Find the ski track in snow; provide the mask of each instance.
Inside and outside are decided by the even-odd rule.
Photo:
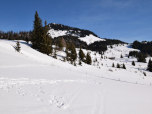
[[[39,102],[49,102],[50,107],[53,108],[66,109],[71,106],[68,105],[73,103],[77,98],[80,98],[79,94],[81,95],[84,90],[85,92],[85,88],[88,88],[88,84],[98,84],[102,86],[105,85],[104,83],[102,84],[94,80],[59,80],[55,80],[37,79],[31,79],[25,78],[17,79],[3,78],[4,77],[0,78],[0,96],[5,96],[5,95],[10,93],[11,94],[12,92],[18,94],[23,97],[29,96],[33,97]],[[55,95],[53,94],[49,94],[49,92],[45,90],[46,88],[51,86],[52,85],[61,85],[65,83],[70,83],[68,84],[78,83],[87,84],[86,86],[78,87],[70,94],[68,98],[72,99],[69,101],[65,98],[62,96]],[[100,104],[100,102],[96,97],[95,106],[95,107]],[[100,95],[99,95],[100,97],[102,96]],[[99,108],[95,109],[98,110],[98,109]],[[71,110],[73,109],[68,109]],[[32,88],[34,89],[31,89]]]
[[[47,65],[39,65],[29,64],[27,65],[11,65],[7,66],[9,65],[5,66],[0,66],[0,68],[16,68],[29,67],[39,67],[37,66],[43,67]]]
[[[53,80],[39,79],[30,79],[26,78],[16,79],[4,78],[0,78],[0,87],[2,88],[3,87],[17,85],[24,85],[31,84],[35,85],[40,84],[45,84],[45,85],[49,84],[53,84],[68,83],[76,82],[81,83],[87,83],[102,84],[98,82],[93,80],[67,80],[69,79],[65,80],[67,79],[63,80]]]

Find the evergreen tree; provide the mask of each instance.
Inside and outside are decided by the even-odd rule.
[[[135,66],[135,62],[133,61],[132,60],[132,65]]]
[[[120,57],[121,58],[123,58],[122,53]]]
[[[117,68],[120,68],[120,64],[118,62],[117,64]]]
[[[123,62],[123,67],[121,68],[126,69],[125,64]]]
[[[21,49],[19,41],[17,41],[15,48],[16,51],[20,52],[20,48]]]
[[[91,65],[92,62],[91,57],[89,53],[87,53],[86,59],[86,63]]]
[[[57,59],[56,48],[55,46],[54,51],[54,56],[52,56],[56,59]]]
[[[75,46],[72,41],[70,46],[69,44],[69,48],[68,48],[70,52],[70,58],[71,62],[75,61],[77,59],[77,55],[76,51]]]
[[[115,67],[114,63],[113,62],[112,67]]]
[[[57,42],[57,44],[59,48],[59,50],[62,50],[63,47],[62,40],[60,37]]]
[[[26,35],[26,39],[25,39],[28,45],[29,41],[29,40],[27,36]]]
[[[66,49],[65,53],[66,51],[66,58],[68,62],[70,59],[69,49],[69,45],[67,41]]]
[[[32,42],[32,46],[35,50],[36,49],[40,50],[41,44],[43,37],[42,39],[43,34],[43,30],[42,21],[38,15],[37,11],[36,10],[35,16],[34,25],[33,23],[34,27],[33,33],[31,41]]]
[[[151,73],[152,71],[152,60],[150,59],[149,58],[148,66],[147,67],[147,71],[148,69]]]
[[[40,44],[41,48],[40,46],[40,52],[44,53],[48,55],[51,53],[52,53],[52,43],[51,38],[48,33],[48,28],[46,20],[45,22],[45,26],[43,31],[45,31],[43,33],[41,45]]]
[[[20,47],[21,49],[19,41],[16,42],[15,50],[19,52],[20,52]]]
[[[140,53],[137,54],[137,61],[140,62],[146,62],[146,59],[144,58],[146,58],[144,54],[140,52]]]
[[[84,61],[85,54],[83,52],[80,46],[79,55],[79,59],[82,61]]]

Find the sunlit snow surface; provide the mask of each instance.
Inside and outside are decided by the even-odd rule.
[[[59,60],[54,59],[33,49],[29,46],[23,41],[20,41],[21,45],[21,53],[16,52],[13,47],[16,45],[16,41],[0,40],[0,114],[152,114],[152,73],[145,70],[147,66],[147,63],[141,63],[137,62],[135,58],[129,58],[126,56],[130,50],[135,50],[126,45],[113,45],[112,49],[108,47],[108,49],[103,56],[112,57],[116,57],[116,60],[103,59],[99,59],[102,57],[98,53],[90,52],[93,59],[97,58],[98,62],[93,62],[91,66],[84,63],[80,66],[75,67],[67,62],[63,62]],[[124,69],[112,68],[112,63],[119,64],[125,63],[127,69],[125,71]],[[62,59],[62,56],[65,56],[65,52],[61,51],[57,53],[58,59]],[[131,63],[134,59],[136,66],[132,66]],[[147,76],[143,76],[143,71],[146,72]],[[88,51],[83,49],[85,55]],[[120,58],[121,53],[125,58]],[[77,53],[79,50],[77,48]],[[147,57],[147,62],[149,59]]]
[[[86,42],[87,44],[88,45],[97,41],[105,41],[105,39],[103,39],[96,37],[91,34],[89,36],[83,37],[78,38],[82,41]]]

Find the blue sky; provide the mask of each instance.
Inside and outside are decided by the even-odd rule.
[[[152,0],[0,0],[0,30],[4,31],[8,31],[13,30],[14,32],[21,31],[28,31],[33,29],[33,24],[35,11],[39,11],[37,12],[44,23],[45,19],[48,23],[57,23],[64,24],[69,26],[76,27],[83,29],[86,29],[92,31],[102,38],[106,38],[117,39],[127,42],[132,42],[135,40],[141,41],[145,40],[152,41]]]

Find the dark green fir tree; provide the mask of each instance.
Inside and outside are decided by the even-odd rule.
[[[120,68],[120,64],[118,62],[117,64],[117,68]]]
[[[132,60],[132,65],[135,66],[135,62],[133,61]]]
[[[152,71],[152,60],[150,59],[149,58],[148,66],[147,67],[147,71],[148,69],[151,73]]]
[[[51,38],[48,33],[48,29],[49,31],[47,23],[45,20],[45,26],[43,32],[44,30],[42,37],[42,41],[40,47],[41,45],[40,49],[40,53],[41,52],[48,55],[51,53],[52,55],[52,42]]]
[[[86,58],[86,63],[90,65],[91,65],[92,62],[91,57],[88,51]]]
[[[34,30],[33,28],[32,40],[31,38],[32,47],[35,49],[36,49],[40,50],[41,44],[43,38],[42,37],[44,33],[43,32],[43,28],[42,21],[38,15],[37,11],[36,10],[35,17],[35,18],[33,26]]]
[[[122,53],[120,57],[121,58],[123,58]]]
[[[21,49],[19,41],[17,41],[15,48],[16,51],[20,52]]]
[[[79,55],[79,59],[82,61],[84,61],[85,55],[82,49],[81,48],[80,46]]]
[[[112,67],[115,67],[114,63],[113,62]]]
[[[72,43],[74,42],[71,42],[68,49],[70,52],[70,59],[72,64],[77,58],[77,55],[75,47],[76,46]]]
[[[122,68],[125,69],[126,69],[126,67],[124,63],[123,64]]]

